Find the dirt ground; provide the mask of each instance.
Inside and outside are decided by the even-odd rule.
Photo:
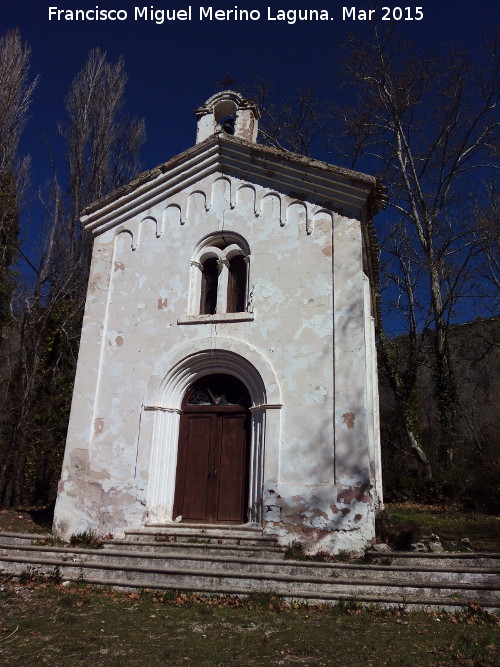
[[[199,595],[170,591],[131,592],[97,588],[74,582],[68,585],[31,580],[28,576],[18,581],[0,577],[0,665],[37,666],[48,663],[52,667],[80,665],[96,667],[142,667],[191,665],[213,667],[259,667],[263,665],[359,667],[447,666],[496,667],[500,658],[498,650],[498,618],[486,614],[476,605],[459,614],[411,612],[360,607],[355,603],[346,602],[333,607],[285,607],[279,599],[271,594],[255,594],[248,599],[229,596],[203,598]]]
[[[51,531],[51,518],[50,514],[42,510],[0,510],[0,532],[39,533],[46,533]]]

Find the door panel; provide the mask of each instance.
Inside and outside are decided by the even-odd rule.
[[[248,443],[247,430],[247,413],[224,412],[220,408],[211,412],[205,408],[202,413],[190,412],[181,415],[174,509],[174,518],[180,515],[183,522],[200,522],[243,523],[246,519],[246,493],[247,485],[246,476]]]
[[[208,477],[210,468],[212,417],[208,415],[182,415],[181,422],[179,455],[177,475],[177,488],[180,494],[177,494],[174,513],[177,517],[180,513],[185,521],[204,521],[207,516]]]
[[[244,503],[246,487],[246,415],[226,415],[219,419],[219,437],[220,447],[219,462],[217,512],[217,520],[223,522],[244,522]]]

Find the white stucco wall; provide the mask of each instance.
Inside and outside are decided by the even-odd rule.
[[[373,328],[364,280],[361,221],[308,201],[300,201],[278,190],[215,171],[163,200],[96,236],[64,465],[55,514],[55,529],[64,537],[90,528],[100,534],[120,535],[149,521],[171,521],[181,389],[189,384],[190,355],[204,370],[211,350],[215,372],[229,368],[238,375],[238,359],[247,359],[255,378],[255,441],[252,503],[260,505],[250,518],[263,522],[266,531],[277,535],[283,543],[300,541],[311,551],[360,551],[374,536],[375,479],[378,462],[376,434],[377,410],[370,406],[375,398]],[[197,276],[191,265],[194,249],[205,235],[226,230],[242,235],[248,242],[252,320],[224,322],[206,315],[202,323],[187,323],[197,301],[189,298]],[[177,363],[182,370],[182,381],[167,379]],[[241,362],[241,377],[248,385],[250,372]]]

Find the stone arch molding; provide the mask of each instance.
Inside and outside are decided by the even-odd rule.
[[[146,413],[154,414],[150,452],[147,500],[147,522],[152,523],[170,523],[176,518],[172,516],[174,499],[180,416],[183,396],[190,385],[199,378],[214,373],[226,373],[240,379],[249,391],[252,403],[251,412],[251,433],[248,502],[249,512],[247,521],[259,524],[262,520],[262,492],[264,479],[276,479],[277,471],[272,468],[275,457],[266,457],[266,471],[264,467],[264,453],[271,443],[278,448],[281,399],[280,387],[270,363],[252,345],[233,339],[220,337],[216,339],[201,339],[173,351],[169,356],[169,369],[164,376],[153,376],[148,384],[143,408]]]

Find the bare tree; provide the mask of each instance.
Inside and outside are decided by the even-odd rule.
[[[329,127],[331,119],[330,106],[318,101],[314,86],[300,87],[288,98],[277,101],[272,93],[272,86],[264,80],[259,80],[252,89],[251,96],[255,98],[262,113],[262,118],[259,128],[260,137],[263,143],[283,150],[287,150],[304,155],[309,156],[315,143],[320,139],[324,144],[328,143],[330,132]]]
[[[397,425],[396,449],[405,440],[404,458],[410,453],[417,460],[428,490],[443,488],[445,480],[465,462],[462,440],[470,434],[456,377],[457,348],[449,343],[451,322],[498,309],[499,266],[498,261],[498,201],[484,187],[498,167],[498,53],[496,40],[485,45],[484,53],[476,60],[461,52],[451,51],[444,57],[418,55],[392,31],[382,33],[376,25],[370,38],[365,32],[350,39],[346,46],[347,56],[341,76],[348,104],[343,105],[337,86],[335,105],[318,100],[312,88],[299,88],[284,100],[277,100],[271,85],[261,81],[251,92],[264,114],[259,128],[262,140],[271,146],[308,155],[322,142],[329,151],[333,137],[338,137],[335,160],[342,156],[348,166],[376,174],[389,188],[389,210],[381,222],[382,299],[385,327],[379,336],[379,348],[396,406],[391,415],[391,424]],[[459,367],[459,382],[464,384],[465,376]]]
[[[0,38],[0,352],[0,409],[1,413],[0,432],[0,483],[10,475],[9,455],[15,447],[15,421],[11,407],[18,399],[12,395],[12,390],[16,387],[17,365],[14,361],[19,350],[19,342],[11,325],[12,321],[11,314],[13,294],[16,287],[16,282],[12,268],[18,257],[19,251],[20,208],[28,172],[29,158],[21,159],[19,155],[19,141],[28,117],[28,113],[37,79],[30,81],[30,47],[22,41],[19,31],[10,31]]]
[[[407,333],[403,346],[391,340],[382,329],[379,333],[380,352],[387,374],[388,381],[397,403],[406,438],[410,444],[410,450],[423,469],[425,480],[430,481],[433,477],[431,461],[421,442],[421,428],[419,390],[419,369],[426,339],[428,320],[419,328],[421,316],[419,311],[418,294],[420,283],[420,272],[412,252],[410,237],[404,224],[395,224],[383,244],[385,251],[381,272],[385,279],[381,290],[388,292],[384,300],[393,312],[403,312],[407,326]],[[391,285],[396,285],[398,290],[391,290]]]
[[[123,111],[126,77],[122,60],[110,64],[103,52],[97,49],[90,52],[86,64],[73,81],[65,104],[69,121],[58,128],[66,141],[66,178],[58,177],[51,155],[53,179],[40,199],[46,211],[45,243],[38,264],[29,263],[35,277],[30,290],[25,290],[23,306],[16,315],[18,331],[17,362],[10,375],[8,416],[0,456],[0,505],[11,506],[24,502],[45,503],[54,499],[60,472],[77,357],[91,251],[91,236],[80,227],[79,214],[84,206],[134,177],[139,169],[138,156],[144,137],[144,121],[128,118]]]
[[[17,165],[19,140],[27,120],[33,94],[38,81],[38,76],[30,82],[29,77],[31,48],[22,40],[19,31],[13,30],[0,38],[0,172],[4,173]]]
[[[346,76],[357,92],[356,101],[342,112],[344,132],[349,139],[348,150],[354,166],[365,160],[376,167],[389,189],[389,202],[396,214],[396,224],[405,226],[414,277],[419,272],[417,290],[414,280],[406,280],[397,268],[398,281],[392,283],[392,290],[406,300],[405,320],[410,332],[414,326],[411,301],[416,298],[421,311],[417,327],[432,329],[434,356],[434,385],[440,420],[439,456],[444,467],[451,464],[457,439],[457,393],[448,338],[449,323],[460,300],[470,295],[464,287],[470,276],[480,247],[475,231],[466,225],[469,205],[463,189],[476,183],[481,170],[488,173],[498,166],[498,153],[495,149],[498,139],[499,65],[497,43],[489,44],[481,65],[476,67],[465,54],[451,52],[445,63],[435,58],[415,58],[410,47],[390,32],[383,33],[374,25],[372,40],[355,38],[348,44],[349,56],[345,64]]]
[[[500,194],[495,190],[494,185],[490,184],[486,202],[478,202],[474,212],[476,233],[481,244],[481,255],[476,269],[475,282],[476,291],[480,297],[487,297],[492,313],[498,312],[500,305]]]
[[[30,47],[22,41],[19,31],[15,30],[7,33],[0,39],[0,338],[2,326],[8,321],[14,283],[12,278],[11,267],[17,258],[19,246],[19,203],[27,176],[29,158],[20,159],[18,151],[21,134],[25,126],[37,79],[30,81],[29,75],[30,61]]]
[[[106,53],[97,48],[90,52],[84,67],[73,80],[66,104],[69,122],[60,126],[60,132],[66,141],[68,170],[68,187],[63,218],[65,229],[60,237],[63,241],[63,251],[68,273],[77,268],[79,300],[84,297],[90,261],[91,243],[90,235],[79,227],[79,216],[84,207],[104,194],[127,182],[137,174],[139,168],[138,155],[145,138],[144,120],[131,118],[123,113],[124,93],[127,77],[121,57],[116,63],[108,62]]]

